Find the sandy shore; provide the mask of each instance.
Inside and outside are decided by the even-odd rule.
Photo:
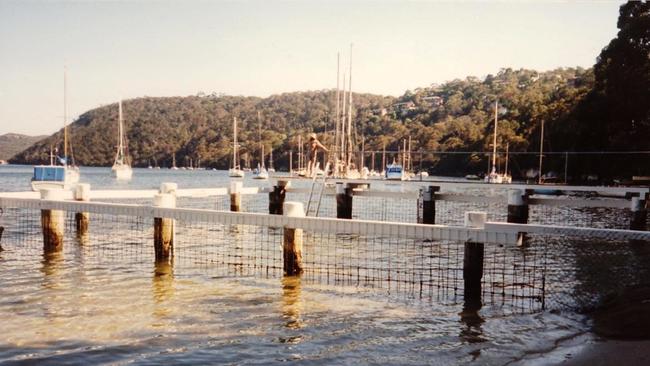
[[[585,365],[595,366],[602,365],[622,365],[627,366],[650,365],[650,340],[636,341],[606,340],[592,342],[583,348],[576,354],[565,354],[566,359],[556,364],[559,365],[576,365],[574,366]]]
[[[620,365],[628,366],[650,365],[650,285],[646,284],[623,289],[619,293],[609,297],[601,304],[600,308],[590,314],[592,321],[592,332],[562,341],[557,343],[557,348],[533,360],[523,360],[522,364],[541,365]]]

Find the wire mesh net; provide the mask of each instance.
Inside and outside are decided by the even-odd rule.
[[[464,218],[465,212],[472,211],[481,211],[487,213],[487,221],[503,222],[507,221],[507,204],[503,203],[462,202],[445,200],[439,200],[435,202],[435,223],[440,224],[461,226],[464,225]],[[420,204],[420,217],[422,217],[421,208]]]
[[[538,205],[531,205],[529,208],[529,217],[528,222],[532,224],[554,225],[584,227],[618,229],[627,229],[630,227],[631,209],[598,207],[565,207]]]

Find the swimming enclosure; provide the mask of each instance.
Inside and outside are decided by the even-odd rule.
[[[63,251],[69,245],[81,245],[108,263],[156,263],[154,244],[158,219],[173,220],[173,244],[166,262],[178,273],[200,271],[232,275],[281,278],[286,270],[285,247],[286,228],[302,230],[302,281],[349,287],[441,304],[463,304],[471,308],[490,306],[505,312],[533,312],[545,309],[585,309],[595,305],[609,291],[641,281],[647,272],[647,232],[628,229],[645,209],[639,209],[643,190],[604,189],[623,198],[596,198],[569,196],[546,198],[524,192],[529,224],[507,224],[509,196],[464,194],[427,189],[421,192],[396,192],[356,188],[349,191],[353,195],[352,220],[336,219],[336,201],[332,190],[325,190],[319,217],[291,217],[267,214],[272,190],[252,188],[235,189],[241,194],[240,213],[220,210],[232,203],[234,190],[223,188],[182,190],[169,185],[161,187],[162,194],[175,195],[176,207],[155,207],[150,200],[160,193],[155,190],[131,191],[89,191],[87,201],[42,200],[22,193],[4,194],[0,204],[4,211],[2,222],[6,229],[1,242],[5,249],[35,256],[43,251],[43,211],[62,212],[63,232]],[[485,211],[489,220],[500,220],[473,227],[462,226],[466,211]],[[307,201],[308,190],[286,188],[285,201]],[[444,225],[417,224],[425,218],[425,205],[430,211],[432,195],[435,202],[435,221]],[[80,233],[77,213],[87,213],[87,228]],[[126,199],[134,203],[120,203]]]

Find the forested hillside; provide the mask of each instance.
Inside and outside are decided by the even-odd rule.
[[[498,97],[500,107],[499,146],[503,149],[507,143],[512,151],[524,151],[538,143],[537,130],[542,119],[560,125],[575,105],[593,85],[592,70],[574,69],[561,69],[543,73],[527,70],[505,69],[482,80],[469,78],[409,91],[399,98],[355,93],[353,97],[355,134],[358,142],[364,136],[366,150],[396,150],[403,140],[412,137],[412,151],[482,151],[491,149],[494,103]],[[124,101],[123,106],[130,153],[136,166],[154,165],[171,166],[174,153],[178,166],[201,162],[202,166],[223,168],[228,167],[232,145],[232,119],[237,116],[243,155],[251,153],[255,159],[258,155],[258,110],[261,115],[262,137],[267,153],[272,146],[277,164],[287,166],[287,153],[290,149],[297,150],[298,134],[305,140],[308,132],[317,132],[326,143],[332,141],[335,109],[335,90],[324,91],[288,93],[265,98],[221,96],[201,96],[158,98],[141,98]],[[85,112],[69,127],[76,163],[83,165],[111,165],[117,138],[117,103]],[[30,163],[46,162],[51,146],[60,145],[63,136],[61,131],[35,145],[15,158],[13,162]],[[465,166],[451,169],[440,164],[439,156],[428,155],[426,159],[448,173],[470,169],[473,164],[480,165],[485,156],[481,154],[476,156],[463,156]],[[557,146],[570,147],[569,140],[557,139]]]
[[[16,154],[24,150],[36,142],[47,137],[48,136],[31,136],[13,133],[8,133],[0,136],[0,160],[6,160],[10,158]]]

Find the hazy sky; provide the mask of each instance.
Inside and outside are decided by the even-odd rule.
[[[453,2],[419,1],[358,1],[354,2],[316,1],[181,1],[170,2],[138,1],[107,2],[103,1],[0,1],[0,133],[49,134],[61,128],[63,112],[63,65],[68,64],[68,108],[70,119],[100,105],[114,102],[121,97],[194,95],[198,92],[264,96],[282,92],[333,88],[336,84],[336,53],[341,50],[342,63],[347,65],[349,44],[353,42],[353,87],[355,91],[401,96],[405,90],[472,75],[481,77],[505,67],[546,70],[562,66],[592,66],[601,49],[616,35],[619,1],[475,1]]]

